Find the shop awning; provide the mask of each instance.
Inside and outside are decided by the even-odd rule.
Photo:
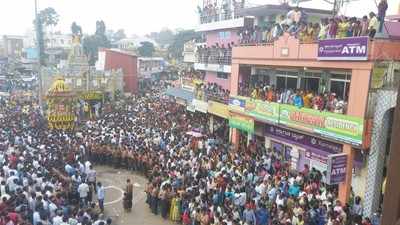
[[[179,98],[186,100],[188,102],[192,102],[193,98],[193,92],[180,88],[170,88],[166,90],[165,93],[167,95]]]

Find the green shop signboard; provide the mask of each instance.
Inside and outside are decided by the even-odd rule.
[[[355,145],[361,145],[363,140],[364,122],[362,118],[355,117],[339,114],[327,112],[320,112],[315,110],[303,108],[298,108],[294,106],[286,105],[280,105],[280,116],[279,123],[286,125],[286,126],[309,132],[320,134],[320,135]]]
[[[251,133],[254,133],[254,120],[250,118],[245,117],[233,114],[232,113],[229,119],[229,126],[232,128],[237,128],[237,129]]]
[[[279,119],[279,104],[277,103],[258,100],[247,99],[246,102],[246,110],[247,114],[259,120],[266,122],[278,123]]]

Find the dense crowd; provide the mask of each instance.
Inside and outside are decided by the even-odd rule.
[[[374,38],[376,33],[382,32],[384,25],[384,20],[388,6],[387,1],[385,0],[381,0],[378,6],[378,13],[370,12],[368,16],[366,15],[361,18],[341,16],[329,18],[324,18],[318,23],[309,22],[306,15],[302,12],[300,8],[296,7],[288,12],[286,16],[282,15],[278,16],[275,22],[269,24],[269,26],[262,26],[246,27],[239,31],[240,41],[241,44],[251,44],[270,43],[277,39],[285,33],[288,33],[294,36],[304,43],[311,43],[319,40],[340,38],[364,36],[369,36],[370,38]]]
[[[104,189],[101,183],[96,183],[96,174],[89,162],[85,158],[85,139],[78,133],[47,130],[45,119],[41,115],[35,102],[27,100],[22,101],[2,98],[0,110],[0,183],[0,192],[1,196],[0,205],[0,225],[30,224],[37,225],[88,225],[92,224],[101,225],[111,224],[111,220],[102,216],[104,196]]]
[[[378,225],[367,218],[362,219],[362,204],[360,198],[353,196],[348,203],[337,201],[337,187],[324,184],[325,175],[314,168],[305,167],[303,171],[297,172],[290,169],[290,163],[285,161],[283,154],[275,149],[267,149],[262,145],[254,141],[237,149],[226,142],[226,132],[209,133],[207,115],[187,112],[184,107],[176,104],[168,98],[161,96],[156,89],[142,96],[135,96],[118,101],[100,118],[88,121],[73,132],[51,131],[46,128],[46,123],[33,103],[4,101],[1,105],[0,162],[2,166],[0,171],[1,183],[0,224],[10,225],[23,224],[41,225],[45,224],[62,225],[91,224],[102,225],[112,223],[102,218],[102,206],[104,199],[102,184],[97,181],[91,162],[111,165],[141,172],[148,178],[147,195],[147,202],[152,213],[186,225],[273,225],[277,224],[294,225],[345,225],[349,224]],[[128,180],[123,206],[128,210],[132,207],[132,185]],[[221,130],[226,131],[226,127],[222,126]]]
[[[310,108],[321,111],[327,111],[337,113],[345,114],[347,109],[347,102],[339,97],[336,93],[324,92],[326,93],[316,93],[310,90],[301,90],[283,89],[285,90],[276,89],[273,85],[271,86],[265,85],[267,86],[251,88],[240,87],[240,95],[244,96],[248,96],[252,98],[266,101],[270,102],[274,102],[293,105],[300,108]]]
[[[205,45],[203,46],[198,46],[197,48],[196,55],[197,59],[196,62],[207,64],[212,64],[229,65],[231,64],[232,52],[232,48],[234,45],[234,43],[228,43],[226,47],[224,44],[219,45],[217,42],[216,44],[209,47]]]

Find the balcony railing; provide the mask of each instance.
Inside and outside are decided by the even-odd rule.
[[[229,104],[229,91],[224,91],[218,92],[210,90],[205,90],[200,88],[196,88],[194,91],[194,95],[195,99],[207,102],[209,101],[213,101],[225,104]]]
[[[196,54],[196,61],[197,63],[208,64],[231,65],[232,55],[232,49],[226,48],[209,48],[207,49],[203,49],[199,50]]]
[[[244,3],[240,2],[238,2],[230,6],[226,5],[221,8],[215,5],[210,4],[201,9],[202,8],[198,8],[198,10],[200,17],[200,23],[202,24],[215,22],[233,19],[235,18],[239,18],[238,13],[240,9],[244,8]]]
[[[346,114],[347,110],[347,101],[338,98],[335,93],[326,93],[314,94],[312,91],[304,90],[293,91],[289,89],[278,91],[270,87],[266,89],[256,88],[241,88],[239,91],[239,95],[256,99],[271,102],[275,102],[289,105],[293,105],[299,108],[306,108],[313,109],[321,111],[325,111],[333,113]]]

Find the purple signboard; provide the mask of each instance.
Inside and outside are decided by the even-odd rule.
[[[337,154],[342,152],[343,145],[332,142],[321,139],[303,134],[279,127],[271,125],[265,124],[265,132],[266,136],[268,136],[288,142],[301,146],[305,148],[317,149],[326,152],[328,156],[328,154]]]
[[[336,155],[332,155],[328,156],[328,162],[327,177],[326,181],[328,185],[338,184],[344,182],[346,178],[347,160],[347,155],[345,154],[334,154]]]
[[[366,35],[366,37],[356,37],[337,39],[328,39],[319,41],[318,52],[318,60],[352,60],[359,61],[368,59],[368,47],[369,39]]]

